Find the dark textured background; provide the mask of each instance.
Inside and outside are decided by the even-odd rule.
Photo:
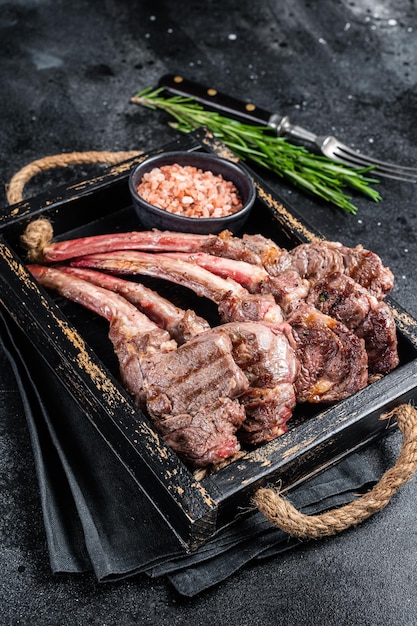
[[[364,151],[410,165],[417,162],[416,92],[417,18],[414,1],[325,0],[321,2],[262,0],[151,1],[105,0],[18,0],[0,3],[0,206],[6,206],[5,186],[13,174],[27,163],[53,153],[90,150],[124,150],[156,147],[176,136],[159,114],[129,104],[130,97],[145,86],[154,85],[164,72],[179,72],[233,94],[289,114],[294,121],[321,132],[332,131]],[[308,543],[278,559],[248,566],[220,586],[188,601],[178,597],[163,580],[151,581],[143,577],[101,586],[90,575],[53,577],[50,573],[33,459],[20,398],[6,358],[0,353],[0,608],[6,624],[74,625],[79,624],[198,624],[209,620],[213,625],[230,624],[416,625],[417,619],[415,584],[417,571],[416,488],[414,480],[401,489],[387,509],[359,527],[335,538]],[[378,205],[357,196],[358,215],[348,216],[277,182],[278,191],[329,238],[355,245],[359,242],[379,253],[396,274],[395,300],[417,317],[415,262],[417,255],[416,185],[386,181],[379,185],[383,199]],[[97,173],[99,166],[58,169],[35,177],[27,186],[26,195]],[[396,434],[382,448],[387,468],[394,463],[401,440]]]

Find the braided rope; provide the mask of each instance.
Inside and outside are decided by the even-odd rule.
[[[253,499],[256,506],[271,523],[292,536],[300,538],[318,538],[336,534],[360,523],[385,507],[400,487],[412,477],[417,468],[417,410],[410,405],[403,404],[397,407],[382,417],[383,419],[396,418],[400,429],[404,435],[401,449],[396,465],[385,472],[378,483],[367,493],[347,505],[316,515],[309,516],[300,512],[288,501],[281,497],[276,490],[269,488],[261,488],[255,494]]]
[[[119,152],[99,151],[90,151],[86,152],[74,152],[48,156],[34,161],[24,167],[15,174],[10,181],[7,187],[7,199],[10,205],[22,201],[24,187],[30,179],[44,171],[57,167],[67,167],[71,165],[91,164],[98,163],[113,165],[134,157],[139,155],[142,151],[123,151]]]

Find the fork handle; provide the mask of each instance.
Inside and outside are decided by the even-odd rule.
[[[265,126],[270,126],[278,131],[281,120],[279,116],[259,107],[252,103],[248,103],[220,92],[213,88],[188,80],[180,75],[166,74],[159,81],[159,87],[163,87],[165,91],[172,95],[177,95],[185,97],[190,97],[208,109],[245,122]]]

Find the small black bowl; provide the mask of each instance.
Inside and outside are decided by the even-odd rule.
[[[242,228],[248,218],[256,197],[256,191],[254,183],[250,175],[239,165],[210,153],[198,152],[177,151],[163,153],[147,158],[131,172],[129,180],[129,187],[136,213],[143,226],[148,229],[168,230],[201,234],[216,234],[226,229],[236,234]],[[155,206],[149,203],[138,195],[137,189],[144,174],[155,168],[176,163],[183,166],[193,166],[204,171],[208,170],[216,175],[221,174],[225,180],[230,181],[235,185],[240,195],[243,205],[241,209],[229,215],[221,217],[206,218],[181,216]]]

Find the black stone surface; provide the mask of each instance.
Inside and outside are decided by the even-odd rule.
[[[144,87],[156,84],[161,74],[174,71],[290,115],[293,120],[324,134],[330,131],[367,153],[413,166],[417,162],[416,93],[417,16],[414,3],[402,0],[381,3],[370,0],[271,1],[155,1],[21,0],[1,3],[0,18],[0,206],[6,206],[5,188],[12,175],[29,162],[47,155],[73,151],[142,149],[159,145],[176,136],[160,115],[128,103],[131,96]],[[311,542],[271,560],[251,564],[220,585],[189,601],[180,597],[163,581],[139,577],[100,586],[90,574],[53,576],[50,572],[33,458],[21,401],[8,361],[0,353],[0,608],[4,624],[76,625],[81,624],[198,624],[209,620],[214,625],[230,624],[415,625],[417,621],[415,582],[417,564],[416,497],[415,479],[403,487],[386,509],[361,526],[334,538]],[[357,196],[358,215],[350,217],[277,181],[278,191],[329,238],[353,245],[360,243],[380,254],[396,275],[395,299],[413,315],[417,316],[415,265],[417,216],[415,185],[384,181],[379,186],[383,199],[378,205]],[[39,175],[27,185],[26,196],[96,173],[100,165],[54,170]],[[394,463],[400,446],[399,434],[380,445],[386,468]]]

